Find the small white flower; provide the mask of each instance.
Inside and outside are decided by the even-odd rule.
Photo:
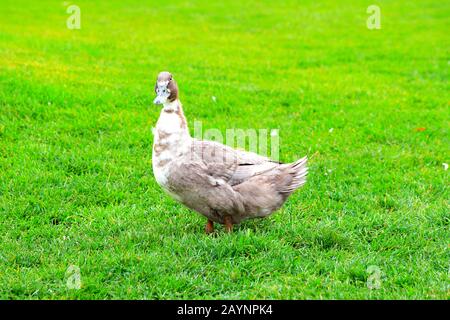
[[[443,165],[445,172],[448,168],[450,166],[446,163],[441,164]]]
[[[216,102],[217,98],[214,96],[211,97],[213,102]]]
[[[48,105],[49,106],[52,104],[49,100]]]
[[[334,129],[335,128],[330,128],[329,131],[329,133],[332,133]]]

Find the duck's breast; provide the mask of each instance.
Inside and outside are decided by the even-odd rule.
[[[153,165],[153,170],[155,178],[158,184],[164,191],[166,193],[176,200],[178,201],[182,201],[181,197],[175,193],[170,189],[172,189],[169,183],[170,174],[171,170],[170,161],[169,163],[163,166],[158,166]]]

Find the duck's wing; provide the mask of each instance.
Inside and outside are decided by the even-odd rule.
[[[237,150],[225,145],[216,142],[193,139],[192,152],[192,156],[202,161],[206,165],[208,175],[221,179],[233,186],[244,182],[252,177],[271,170],[279,166],[278,162],[273,161],[268,158],[255,153]]]

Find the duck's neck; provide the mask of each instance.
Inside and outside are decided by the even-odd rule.
[[[189,144],[191,138],[189,132],[186,119],[183,113],[182,106],[178,99],[172,102],[165,103],[155,128],[154,133],[153,155],[156,157],[163,158],[167,160],[171,160],[175,157],[183,153]]]
[[[185,135],[189,136],[189,132],[186,119],[184,115],[181,103],[178,99],[176,101],[170,102],[165,103],[160,115],[157,125],[157,129],[158,128],[167,134],[171,134],[176,133],[176,134]]]

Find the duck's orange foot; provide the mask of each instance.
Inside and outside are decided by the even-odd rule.
[[[231,216],[225,216],[224,219],[225,230],[227,233],[231,233],[233,229],[233,225]]]
[[[206,225],[205,230],[206,234],[210,234],[214,232],[214,222],[212,220],[208,220]]]

